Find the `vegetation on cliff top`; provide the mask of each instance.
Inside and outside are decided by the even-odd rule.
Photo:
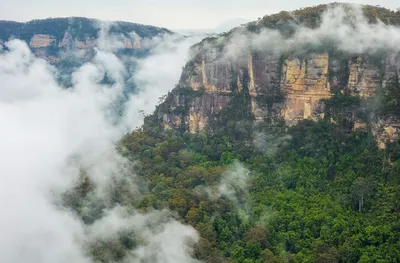
[[[57,42],[63,41],[62,40],[66,31],[70,33],[72,37],[82,41],[86,38],[92,38],[96,39],[99,35],[101,21],[93,19],[78,17],[71,17],[69,18],[51,18],[40,20],[34,20],[24,23],[9,21],[0,21],[0,39],[7,41],[11,37],[18,38],[26,41],[29,43],[32,37],[36,34],[46,34],[54,36]],[[150,38],[163,33],[173,33],[167,29],[134,23],[124,22],[112,22],[110,29],[110,32],[114,34],[121,34],[127,36],[128,33],[134,32],[141,37],[148,37]]]
[[[227,37],[244,28],[251,32],[260,32],[263,28],[276,29],[285,35],[291,35],[294,31],[294,25],[300,25],[311,28],[315,28],[319,26],[322,20],[322,14],[330,7],[342,6],[344,7],[353,5],[351,4],[334,2],[329,4],[324,4],[311,7],[307,7],[292,11],[282,11],[278,13],[270,15],[267,15],[257,21],[248,23],[224,33],[219,36],[206,38],[194,46],[201,46],[207,43],[212,43],[217,44],[222,41],[216,41],[221,37]],[[362,10],[365,16],[370,23],[375,23],[379,20],[388,25],[400,25],[400,8],[396,11],[391,10],[380,6],[362,5]]]

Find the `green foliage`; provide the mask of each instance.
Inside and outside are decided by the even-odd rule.
[[[350,4],[334,2],[336,3],[325,4],[308,7],[290,11],[282,11],[278,13],[270,15],[267,15],[257,21],[251,22],[246,24],[245,27],[249,32],[259,33],[265,28],[277,30],[284,36],[288,37],[294,34],[300,25],[311,28],[315,28],[319,27],[322,21],[322,14],[329,8],[341,6],[347,11],[351,6]],[[378,23],[378,21],[388,25],[400,25],[400,12],[397,8],[397,12],[380,6],[363,5],[362,10],[366,18],[369,23]],[[223,47],[224,37],[228,38],[239,31],[244,29],[241,28],[237,29],[233,29],[230,31],[222,34],[218,37],[209,37],[204,39],[199,43],[193,46],[200,49],[205,48],[206,50],[209,45],[218,47],[220,49]],[[328,42],[323,44],[328,44],[325,48],[325,50],[329,50],[329,44]],[[348,17],[352,17],[351,13]]]
[[[7,40],[11,37],[22,39],[29,43],[32,37],[36,34],[46,34],[54,36],[57,44],[63,40],[65,32],[70,32],[72,39],[84,40],[87,38],[92,38],[96,39],[99,35],[100,29],[100,21],[81,17],[72,17],[68,18],[50,18],[42,20],[33,20],[26,23],[21,23],[10,21],[0,21],[0,39]],[[151,26],[147,26],[135,23],[121,22],[115,22],[110,28],[110,33],[112,34],[128,36],[133,31],[141,37],[148,37],[150,38],[162,33],[172,33],[168,29]]]
[[[378,149],[372,135],[366,131],[352,131],[353,124],[356,120],[367,121],[364,106],[369,102],[357,97],[348,96],[339,88],[333,97],[325,101],[325,118],[317,122],[305,120],[290,128],[278,124],[255,127],[251,107],[251,99],[247,85],[249,76],[244,71],[241,91],[234,80],[231,84],[232,95],[228,104],[214,119],[209,119],[210,129],[206,133],[190,134],[186,132],[185,121],[181,121],[182,129],[164,130],[160,127],[160,114],[167,113],[182,117],[187,116],[190,103],[204,95],[204,90],[195,91],[189,87],[180,86],[173,90],[158,107],[156,114],[148,117],[143,127],[123,137],[118,144],[118,150],[135,164],[134,171],[137,176],[148,188],[138,199],[129,195],[122,185],[118,186],[113,196],[113,203],[127,203],[142,211],[167,208],[173,210],[180,221],[193,226],[201,237],[192,254],[204,262],[262,263],[267,262],[400,262],[400,140],[388,146],[386,150]],[[242,203],[237,204],[223,196],[213,196],[211,189],[218,189],[222,174],[238,159],[252,172],[249,178],[249,191]],[[294,18],[311,27],[318,26],[320,16],[326,5],[296,11],[291,14],[284,12],[261,19],[261,26],[278,28],[285,34],[291,34],[291,24],[284,21],[294,22]],[[90,184],[82,170],[82,180],[71,193],[66,193],[65,200],[67,206],[72,209],[88,224],[101,215],[104,204],[88,206],[85,202],[90,191]],[[130,232],[103,244],[93,244],[89,251],[100,262],[119,261],[127,250],[137,245]],[[385,102],[378,111],[379,114],[398,114],[396,86],[388,86],[382,95]],[[394,19],[387,22],[393,23],[398,15],[381,8],[366,6],[365,11],[372,22],[383,15]],[[257,98],[267,104],[282,99],[283,95],[277,92],[267,97]],[[265,146],[253,145],[255,132],[265,134]],[[330,54],[339,58],[346,55],[330,49]],[[258,31],[257,24],[249,24],[250,30]],[[346,78],[343,72],[338,72],[339,78]]]
[[[332,3],[328,5],[325,4],[311,7],[303,8],[291,12],[283,11],[279,13],[263,17],[261,21],[261,25],[268,28],[277,28],[281,30],[284,34],[290,34],[293,29],[290,28],[290,24],[301,24],[311,28],[315,28],[319,26],[321,22],[321,15],[330,7],[341,5],[346,9],[347,8],[346,4],[336,3]],[[372,23],[376,23],[379,18],[384,24],[400,25],[400,18],[399,14],[391,10],[386,9],[382,7],[377,6],[365,5],[363,7],[363,11],[368,20]],[[249,24],[250,29],[255,24]]]
[[[318,122],[304,121],[286,131],[282,129],[268,129],[269,136],[287,138],[274,140],[279,151],[272,155],[267,151],[261,152],[249,144],[252,134],[229,132],[230,119],[242,124],[248,116],[246,109],[248,101],[245,92],[234,92],[233,100],[238,109],[224,112],[218,117],[219,132],[192,134],[161,130],[156,126],[148,124],[142,129],[125,136],[121,142],[126,156],[138,162],[137,174],[149,183],[149,193],[143,196],[140,203],[140,209],[168,208],[177,212],[182,221],[195,227],[202,238],[194,250],[194,255],[205,262],[393,262],[400,260],[400,181],[397,175],[400,161],[400,141],[390,145],[386,151],[378,149],[371,135],[367,131],[351,132],[343,124],[322,120]],[[244,163],[252,172],[248,197],[244,208],[223,198],[212,198],[201,189],[217,187],[223,171],[236,159]],[[326,102],[329,110],[338,110],[358,106],[362,103],[358,97],[350,98],[338,94]]]
[[[396,76],[396,78],[389,83],[386,87],[379,90],[378,96],[380,100],[380,102],[378,106],[378,113],[383,116],[385,117],[390,116],[394,116],[392,115],[399,116],[400,114],[400,94],[398,91],[400,87],[399,82],[399,81]]]

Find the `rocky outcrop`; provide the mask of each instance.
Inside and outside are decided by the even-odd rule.
[[[400,83],[400,54],[393,52],[389,52],[386,59],[384,76],[383,81],[383,88],[386,88],[391,85],[399,85]]]
[[[332,94],[330,90],[330,85],[328,78],[329,55],[326,53],[322,54],[310,54],[309,57],[303,59],[297,58],[286,60],[282,68],[281,88],[286,93],[285,103],[285,107],[283,112],[283,116],[287,124],[291,125],[295,123],[299,120],[308,119],[314,119],[323,117],[322,113],[319,111],[320,105],[320,100],[329,98]]]
[[[48,47],[55,44],[56,40],[55,37],[50,35],[39,34],[35,34],[32,38],[29,44],[31,48],[43,48]]]
[[[287,125],[294,125],[298,120],[311,119],[316,120],[324,117],[323,105],[321,100],[330,98],[336,92],[340,91],[363,97],[371,97],[381,85],[381,66],[362,56],[343,58],[332,57],[327,53],[311,53],[306,56],[298,57],[294,56],[283,59],[278,55],[257,53],[243,55],[235,60],[225,58],[214,49],[202,55],[199,55],[187,64],[181,78],[180,85],[188,87],[194,90],[204,90],[204,95],[191,102],[189,106],[191,110],[188,116],[188,130],[192,132],[204,130],[207,120],[226,106],[232,93],[236,91],[240,92],[245,88],[251,97],[251,106],[253,114],[258,121],[271,120],[283,117]],[[397,69],[392,66],[387,67],[397,75]],[[170,115],[168,120],[177,118]]]
[[[358,95],[363,98],[372,97],[375,93],[377,87],[381,85],[381,61],[372,61],[372,59],[365,55],[363,56],[355,56],[350,59],[349,64],[349,73],[348,88],[350,91],[351,95]]]
[[[101,34],[100,21],[91,19],[74,17],[72,18],[59,18],[40,20],[35,20],[25,23],[21,23],[4,21],[0,21],[0,42],[3,43],[13,38],[17,38],[25,41],[37,56],[44,59],[53,64],[57,64],[65,60],[72,53],[81,59],[86,60],[90,58],[91,51],[100,44],[96,40]],[[164,28],[160,28],[156,27],[124,22],[112,22],[108,29],[108,34],[115,37],[121,41],[120,45],[122,50],[133,53],[137,48],[141,51],[147,48],[141,44],[141,39],[150,38],[164,34],[171,34],[172,32]]]
[[[385,64],[385,68],[383,76],[382,84],[383,90],[387,97],[388,97],[392,100],[388,104],[392,104],[393,101],[396,104],[400,103],[398,99],[400,96],[400,53],[389,52],[386,59]],[[375,122],[373,124],[372,130],[380,148],[386,148],[387,143],[395,142],[400,136],[400,116],[397,114],[388,114],[390,115],[385,115],[380,118]],[[388,103],[386,102],[379,102],[382,103]]]
[[[373,125],[372,131],[376,139],[378,147],[382,149],[386,148],[387,144],[390,143],[394,142],[395,140],[399,139],[400,131],[400,119],[396,118],[389,118],[384,120],[380,119],[375,123]]]
[[[88,51],[98,47],[99,43],[95,38],[89,37],[83,40],[79,40],[73,37],[70,32],[66,31],[62,40],[57,46],[56,41],[57,43],[56,36],[40,34],[35,34],[30,41],[29,45],[37,56],[44,59],[53,64],[60,62],[61,60],[65,58],[65,51],[72,50],[76,50],[79,57],[84,58]],[[140,40],[136,39],[124,39],[121,43],[121,49],[140,49],[142,46]],[[58,49],[58,52],[50,54],[47,52],[46,48],[53,48],[51,47]]]
[[[279,49],[273,39],[266,40],[253,35],[270,30],[279,31],[283,37],[296,41],[295,33],[300,23],[307,28],[318,28],[323,20],[321,14],[328,9],[328,4],[319,6],[266,16],[259,20],[237,28],[216,37],[207,38],[193,47],[193,56],[184,69],[177,89],[173,90],[164,104],[157,108],[155,116],[167,129],[178,127],[194,133],[214,128],[213,121],[225,113],[226,118],[238,117],[231,113],[239,109],[243,113],[239,117],[250,119],[260,123],[294,125],[299,121],[307,119],[316,120],[323,118],[344,127],[348,131],[372,130],[380,147],[400,136],[400,55],[380,49],[363,53],[351,54],[335,47],[335,41],[324,42],[316,40],[314,44],[306,46],[290,42],[293,49]],[[377,18],[383,23],[395,26],[400,26],[400,15],[392,11],[374,6],[363,6],[362,10],[368,23],[376,23]],[[193,98],[187,95],[189,89],[193,92],[202,91]],[[343,4],[336,3],[329,6],[336,7]],[[229,128],[235,127],[230,121]],[[248,107],[239,104],[248,103]],[[390,93],[397,94],[393,98]],[[185,110],[175,110],[181,108]]]
[[[138,49],[142,47],[142,45],[141,40],[137,39],[128,40],[128,39],[124,41],[124,48],[129,49]]]
[[[325,117],[326,108],[323,101],[330,98],[336,93],[359,97],[363,101],[375,96],[377,91],[389,85],[396,85],[400,88],[400,56],[392,53],[384,54],[370,54],[354,55],[323,52],[312,52],[300,55],[280,56],[272,53],[252,52],[237,55],[234,59],[225,57],[222,49],[212,48],[204,52],[200,52],[185,66],[178,86],[194,91],[204,92],[191,100],[182,100],[177,98],[187,96],[180,94],[178,90],[174,93],[175,99],[168,104],[168,110],[163,113],[162,121],[165,128],[173,128],[179,126],[192,133],[204,131],[210,122],[223,110],[228,106],[234,109],[235,105],[229,105],[232,97],[239,92],[245,92],[249,94],[251,112],[257,122],[283,120],[289,126],[306,119],[317,120]],[[364,119],[359,119],[361,109],[351,108],[355,112],[332,111],[330,115],[339,112],[350,126],[348,130],[362,130],[373,128],[379,146],[384,147],[385,143],[392,141],[400,134],[400,124],[393,116],[377,121],[372,121],[375,116],[368,117],[371,125]],[[187,107],[187,111],[173,111],[177,107]],[[372,107],[370,104],[362,107]]]
[[[205,93],[203,96],[197,97],[194,100],[189,110],[188,122],[189,132],[194,133],[200,132],[205,130],[208,119],[216,113],[223,109],[224,106],[228,104],[229,101],[229,97],[223,94],[213,93]]]
[[[261,123],[291,126],[302,120],[317,120],[323,118],[342,127],[347,131],[372,130],[380,147],[400,136],[400,60],[400,55],[379,48],[363,53],[354,53],[335,47],[335,40],[326,42],[320,39],[303,46],[295,33],[300,23],[307,28],[318,28],[323,20],[321,14],[328,9],[328,4],[314,7],[271,15],[232,30],[219,36],[207,38],[193,47],[193,57],[184,68],[178,88],[171,92],[170,97],[156,112],[159,121],[167,128],[178,127],[192,133],[215,129],[214,120],[220,120],[222,114],[231,119],[228,129],[237,128],[232,122],[240,122],[240,117]],[[396,26],[400,25],[400,15],[389,10],[372,6],[363,6],[362,10],[368,23],[375,23],[378,17],[381,22]],[[280,37],[288,38],[291,48],[277,46],[273,39],[264,40],[267,36],[258,34],[268,30],[280,31]],[[188,96],[188,90],[199,92],[194,97]],[[337,7],[344,4],[336,3],[329,6]],[[240,110],[240,114],[231,114]],[[247,128],[252,126],[246,123]],[[391,93],[398,94],[393,97]],[[181,108],[185,110],[175,110]]]

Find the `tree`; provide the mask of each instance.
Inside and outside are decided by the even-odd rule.
[[[372,194],[373,190],[373,184],[368,178],[360,177],[353,182],[351,189],[352,195],[357,199],[359,212],[361,212],[364,204],[364,200],[369,197]]]
[[[183,189],[176,189],[173,193],[172,198],[168,200],[170,207],[174,210],[178,212],[182,215],[184,215],[186,211],[187,207],[187,205]]]
[[[260,247],[264,248],[268,247],[269,244],[268,239],[268,230],[263,226],[257,226],[250,229],[250,230],[246,232],[244,236],[246,242],[253,242],[259,245],[260,245]]]
[[[186,215],[186,219],[188,223],[192,225],[196,225],[200,220],[201,219],[199,211],[196,207],[191,207],[187,214]]]
[[[201,238],[197,244],[196,245],[194,250],[194,254],[197,258],[206,262],[215,263],[225,262],[218,253],[218,252],[215,248],[207,239]]]
[[[315,261],[317,263],[334,263],[338,262],[339,254],[338,250],[334,247],[330,247],[328,244],[321,241],[317,241],[315,245],[316,250],[317,254]]]
[[[358,261],[359,253],[359,244],[357,244],[357,242],[351,239],[345,241],[345,243],[340,246],[339,249],[340,261],[345,263],[356,262]]]
[[[265,249],[261,254],[261,259],[263,260],[262,262],[278,263],[280,262],[278,258],[268,249]]]

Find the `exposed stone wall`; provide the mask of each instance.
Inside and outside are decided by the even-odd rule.
[[[385,149],[388,143],[391,143],[398,139],[399,139],[400,129],[400,120],[396,118],[389,118],[385,120],[378,120],[378,122],[374,123],[372,129],[374,135],[376,139],[378,147],[382,149]]]
[[[28,44],[33,50],[36,56],[46,60],[50,63],[55,64],[59,63],[64,57],[65,51],[71,50],[75,50],[80,58],[84,58],[88,53],[88,51],[98,46],[97,40],[94,38],[87,38],[83,40],[78,40],[72,37],[70,33],[68,28],[64,34],[63,38],[61,40],[57,40],[55,36],[43,34],[35,34],[31,39]],[[128,49],[138,49],[142,48],[142,44],[140,39],[125,39],[122,44],[123,48]],[[54,49],[52,49],[52,53],[48,55],[47,50],[51,47],[59,48],[60,54],[54,54]],[[4,41],[0,39],[0,43],[3,43]]]
[[[393,52],[389,52],[387,56],[386,63],[385,72],[383,82],[383,88],[385,88],[389,85],[395,85],[400,84],[400,54],[397,54]]]
[[[37,34],[33,36],[29,44],[32,48],[42,48],[51,46],[56,40],[54,36],[47,35],[41,34]]]
[[[246,87],[251,99],[252,112],[257,122],[268,121],[281,118],[289,125],[294,125],[300,120],[309,119],[316,120],[324,117],[324,106],[321,100],[330,98],[336,92],[368,98],[374,95],[379,88],[392,84],[400,85],[400,58],[398,54],[389,53],[380,61],[369,55],[362,55],[352,56],[341,54],[335,54],[331,56],[327,53],[313,53],[300,57],[295,56],[284,59],[277,55],[266,53],[254,53],[240,54],[234,59],[227,59],[214,47],[205,52],[196,55],[186,66],[182,74],[180,85],[196,90],[203,90],[204,94],[189,103],[189,112],[179,118],[175,114],[168,113],[164,118],[165,127],[174,128],[184,120],[186,129],[192,133],[204,131],[210,119],[227,105],[232,91],[242,91]],[[373,128],[379,146],[382,147],[400,134],[400,126],[395,119],[381,120],[379,124],[368,124],[353,116],[354,130]]]
[[[191,133],[195,133],[203,131],[206,127],[208,119],[220,111],[229,103],[230,97],[225,95],[224,93],[219,93],[216,92],[212,93],[205,93],[204,96],[196,97],[192,103],[189,112],[189,130]]]
[[[199,59],[185,69],[181,83],[195,90],[205,89],[206,96],[217,98],[223,94],[230,94],[234,85],[240,91],[245,84],[251,97],[252,111],[257,121],[276,118],[282,116],[290,125],[301,119],[311,118],[315,119],[321,116],[315,114],[320,108],[319,101],[324,98],[328,98],[332,95],[327,77],[328,73],[329,58],[328,54],[316,54],[304,59],[293,58],[285,61],[281,68],[280,56],[269,54],[248,54],[246,63],[235,62],[222,59],[218,59],[219,53],[212,51]],[[202,123],[189,131],[203,130],[209,117],[218,111],[209,110],[212,104],[199,106],[200,101],[196,99],[191,107],[195,109],[196,114],[192,114],[190,127],[194,127],[195,122]],[[274,100],[282,91],[285,96],[285,101]],[[218,108],[223,109],[224,104]],[[267,98],[268,102],[262,100]]]
[[[364,98],[373,96],[375,92],[377,87],[381,85],[381,71],[379,67],[376,62],[371,61],[367,56],[356,56],[351,58],[349,62],[349,73],[348,88],[352,95],[358,95]]]
[[[392,142],[399,138],[400,134],[400,116],[388,116],[387,118],[378,120],[376,123],[373,123],[373,132],[377,141],[378,147],[382,148],[386,148],[387,143]],[[391,52],[386,55],[387,56],[384,75],[382,85],[384,91],[394,85],[396,87],[400,87],[400,54]]]
[[[319,106],[319,100],[331,97],[330,85],[328,79],[328,74],[329,58],[328,54],[312,54],[308,57],[303,59],[297,58],[286,60],[282,68],[282,72],[281,87],[286,95],[285,106],[283,114],[286,123],[290,125],[295,124],[298,120],[309,119],[315,119],[321,117],[315,113]]]

